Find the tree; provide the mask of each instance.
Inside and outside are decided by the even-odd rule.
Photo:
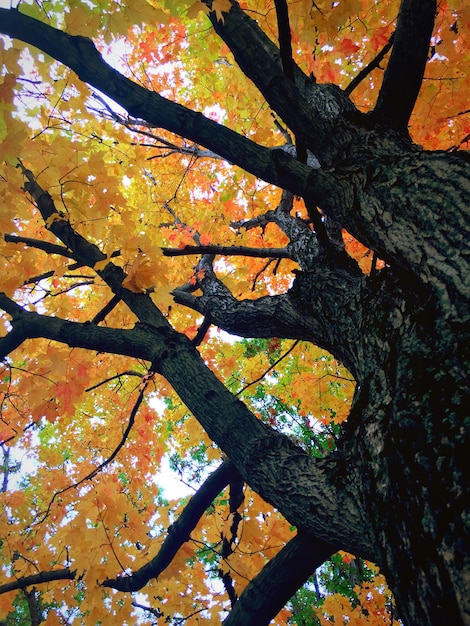
[[[3,595],[10,604],[21,589],[41,621],[50,606],[48,624],[80,616],[92,625],[118,610],[123,624],[141,602],[132,592],[146,593],[149,619],[220,623],[245,625],[268,623],[320,565],[340,550],[378,564],[394,594],[398,614],[407,625],[466,624],[470,618],[467,448],[469,163],[464,147],[470,133],[462,89],[468,57],[463,41],[470,14],[462,1],[438,6],[430,0],[374,3],[199,2],[44,3],[0,10],[0,31],[6,36],[2,54],[2,258],[3,362],[2,447],[21,449],[33,465],[15,480],[10,457],[5,455],[2,528]],[[190,500],[165,501],[152,478],[167,451],[174,467],[191,469],[200,487]],[[336,624],[361,601],[359,593],[332,618]],[[220,329],[242,338],[228,343]]]

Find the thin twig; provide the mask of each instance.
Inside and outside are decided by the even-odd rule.
[[[94,390],[99,387],[111,381],[121,377],[124,376],[136,376],[142,378],[143,376],[142,374],[131,370],[127,370],[129,371],[122,372],[112,376],[98,383],[97,384],[85,389],[85,392],[89,392]]]
[[[93,470],[88,474],[78,481],[54,493],[45,512],[39,520],[33,525],[37,525],[43,522],[47,517],[56,498],[71,489],[75,489],[85,482],[92,479],[108,465],[112,462],[125,444],[134,424],[136,415],[143,400],[146,387],[149,381],[147,380],[140,391],[136,401],[133,407],[130,415],[128,424],[119,443],[109,457],[107,458]]]
[[[357,75],[344,90],[345,94],[349,96],[356,87],[376,68],[380,68],[380,63],[392,47],[395,33],[393,33],[390,37],[388,42],[370,63],[360,71]]]
[[[285,358],[288,356],[301,340],[296,340],[289,349],[274,362],[263,374],[256,379],[247,384],[234,394],[237,396],[243,393],[246,389],[255,384],[259,382],[271,371]]]

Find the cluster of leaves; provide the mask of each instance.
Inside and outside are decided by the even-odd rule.
[[[165,457],[184,480],[197,487],[222,458],[219,451],[162,377],[149,375],[147,365],[130,358],[76,349],[37,338],[18,348],[1,366],[2,393],[0,434],[3,456],[3,482],[0,521],[2,575],[6,582],[56,570],[76,572],[68,581],[51,581],[42,586],[36,605],[50,626],[79,620],[92,625],[116,618],[121,623],[152,623],[158,615],[178,623],[218,623],[231,603],[221,581],[228,574],[237,595],[293,534],[283,517],[248,489],[237,511],[232,511],[227,490],[216,499],[166,569],[145,587],[145,601],[122,596],[96,583],[139,568],[159,552],[167,531],[186,507],[187,499],[162,493],[158,471]],[[135,293],[152,291],[152,298],[176,329],[194,338],[202,321],[198,314],[173,302],[172,291],[183,283],[195,284],[198,270],[190,256],[164,257],[164,248],[183,249],[187,244],[274,248],[287,244],[286,236],[274,223],[251,228],[248,222],[279,203],[279,192],[195,145],[128,116],[83,84],[74,73],[34,50],[4,38],[0,42],[1,231],[5,236],[0,243],[1,290],[29,308],[81,322],[101,319],[110,327],[131,328],[137,319],[122,302],[113,303],[112,294],[98,273],[110,260],[127,273],[124,286]],[[265,146],[283,146],[287,134],[207,24],[205,4],[180,1],[56,2],[21,3],[21,11],[71,33],[93,37],[103,56],[142,85],[218,120]],[[289,435],[314,456],[324,456],[334,448],[338,429],[346,417],[355,387],[350,375],[331,356],[310,345],[284,340],[228,340],[224,334],[212,330],[199,348],[207,365],[269,425]],[[291,21],[296,61],[320,80],[347,86],[392,36],[397,9],[396,1],[333,3],[292,2]],[[470,19],[469,8],[457,1],[440,5],[433,57],[426,78],[424,95],[412,119],[413,138],[430,148],[459,146],[469,132],[460,82],[466,61],[460,28]],[[277,623],[344,623],[391,623],[390,597],[378,573],[339,554],[317,574],[318,588],[306,586],[278,616]],[[218,275],[236,297],[247,299],[286,291],[292,282],[293,261],[230,257],[216,260]],[[64,219],[80,234],[108,257],[92,269],[78,266],[59,247],[49,227]],[[45,223],[24,192],[24,169],[32,170],[39,185],[52,196],[56,210]],[[30,609],[27,592],[14,590],[0,596],[0,612],[9,624],[19,624]],[[260,25],[270,35],[277,29],[273,2],[248,0],[242,8],[259,16]],[[356,104],[366,111],[382,78],[379,67],[351,93]],[[345,232],[346,247],[368,273],[372,262],[370,252]],[[229,4],[219,0],[211,6],[222,18]],[[10,328],[7,315],[0,322],[5,333]],[[293,209],[300,215],[305,210],[297,200]],[[232,548],[223,552],[227,538]]]
[[[336,553],[295,595],[291,601],[293,612],[287,623],[301,626],[306,624],[318,626],[334,623],[374,624],[395,624],[393,603],[384,581],[374,566],[346,553]]]

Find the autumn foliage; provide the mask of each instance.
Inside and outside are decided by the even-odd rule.
[[[228,336],[188,302],[215,273],[219,284],[241,302],[288,292],[300,266],[289,252],[289,237],[274,220],[260,219],[282,203],[311,230],[310,216],[303,200],[231,163],[230,158],[119,106],[65,64],[41,50],[7,34],[0,39],[0,190],[1,354],[1,393],[0,435],[3,470],[0,518],[0,618],[7,624],[101,624],[220,624],[265,565],[295,536],[295,526],[247,484],[180,397],[145,346],[152,333],[178,331],[176,352],[192,341],[209,371],[266,426],[284,434],[315,459],[325,459],[335,448],[351,406],[356,381],[338,358],[307,341],[287,337]],[[191,109],[262,146],[295,148],[296,138],[247,78],[207,17],[222,25],[231,6],[230,0],[157,0],[78,2],[19,3],[18,12],[66,33],[90,39],[110,66],[150,92]],[[301,2],[288,2],[292,55],[296,64],[319,83],[339,84],[362,114],[373,110],[393,43],[398,7],[397,1]],[[467,146],[470,128],[464,83],[468,65],[469,6],[462,0],[439,3],[422,88],[408,126],[413,140],[428,150],[456,151]],[[302,586],[275,617],[275,624],[398,624],[393,599],[378,568],[368,560],[338,551]],[[270,0],[249,0],[240,4],[270,39],[278,41],[277,5]],[[343,228],[343,245],[365,275],[380,271],[387,262]],[[11,324],[20,308],[38,326],[37,334]],[[98,329],[82,342],[79,327]],[[122,583],[143,571],[134,589]],[[188,386],[194,374],[188,365]],[[150,562],[156,567],[145,577]]]

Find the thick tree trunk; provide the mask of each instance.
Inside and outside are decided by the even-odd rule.
[[[349,534],[362,533],[393,590],[401,617],[407,625],[467,624],[470,618],[468,594],[469,582],[468,477],[465,451],[469,445],[466,408],[469,404],[467,383],[468,355],[466,326],[455,319],[459,314],[453,303],[445,310],[441,302],[442,291],[429,289],[411,272],[388,267],[372,278],[361,277],[339,258],[323,258],[317,270],[299,273],[288,296],[239,303],[222,287],[218,290],[209,273],[204,280],[211,284],[205,296],[187,302],[215,318],[222,327],[241,334],[247,327],[251,336],[273,336],[282,329],[283,336],[301,337],[314,336],[319,322],[322,329],[321,343],[345,362],[354,374],[358,383],[356,395],[339,450],[323,461],[323,470],[331,487],[341,487],[352,497],[343,501],[341,510],[348,520]],[[271,501],[290,500],[289,484],[295,493],[288,516],[293,514],[304,489],[311,499],[311,510],[318,512],[327,507],[332,515],[338,502],[332,503],[324,490],[319,500],[310,490],[310,477],[304,480],[299,464],[293,473],[279,448],[272,459],[268,453],[269,437],[260,441],[261,452],[244,461],[249,481]],[[453,302],[464,302],[466,294],[462,290]],[[311,522],[304,518],[303,530],[312,531]],[[284,482],[274,468],[285,467]],[[318,525],[313,532],[322,537]],[[353,524],[363,524],[353,532]],[[213,303],[217,294],[217,308]]]
[[[465,518],[468,494],[465,478],[465,451],[468,447],[468,434],[464,433],[465,415],[462,402],[465,385],[465,371],[455,348],[455,334],[439,327],[443,325],[430,310],[423,310],[405,319],[401,336],[391,348],[390,357],[385,367],[379,365],[359,394],[356,404],[360,404],[367,393],[366,406],[362,411],[361,422],[355,429],[351,449],[356,465],[358,486],[380,553],[380,564],[394,593],[400,613],[406,624],[453,624],[468,623],[470,616],[468,589],[469,556],[468,531]]]
[[[363,295],[363,304],[368,303],[368,310],[363,310],[360,344],[353,348],[359,363],[354,369],[359,384],[338,455],[344,465],[343,480],[350,482],[368,526],[366,534],[371,536],[377,552],[375,559],[380,565],[394,593],[401,618],[408,625],[470,624],[470,551],[468,517],[468,459],[464,456],[469,448],[468,413],[468,333],[462,323],[451,319],[456,307],[443,309],[437,297],[423,290],[417,291],[412,280],[401,271],[388,268],[369,281]],[[314,298],[318,285],[306,275],[299,277],[293,291],[299,300],[299,309]],[[338,307],[336,314],[329,312],[333,327],[344,317],[344,308]]]

